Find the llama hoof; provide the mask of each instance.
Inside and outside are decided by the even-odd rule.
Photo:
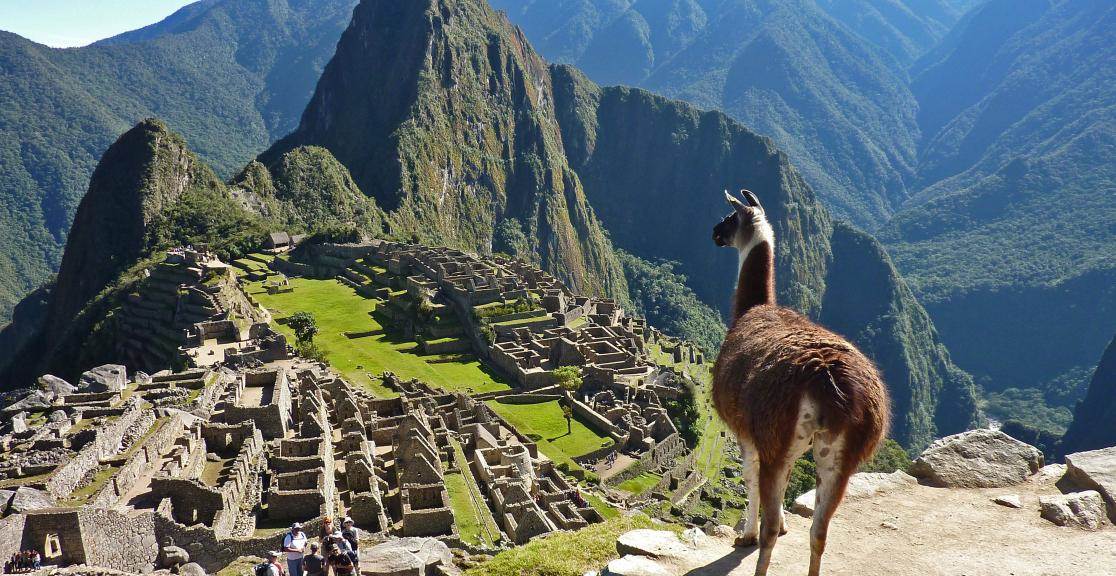
[[[740,548],[753,547],[757,545],[758,540],[757,536],[737,536],[734,542],[734,547]]]
[[[783,535],[785,535],[788,533],[788,529],[785,524],[781,527],[780,533],[781,537]]]

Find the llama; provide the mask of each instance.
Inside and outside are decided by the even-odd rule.
[[[776,305],[774,275],[774,234],[757,197],[747,189],[742,191],[746,204],[724,192],[734,211],[712,230],[716,245],[736,248],[739,253],[739,275],[732,308],[732,322],[714,366],[712,395],[716,410],[738,439],[745,465],[745,481],[749,499],[744,530],[735,541],[737,547],[760,545],[755,575],[765,576],[778,535],[785,534],[783,501],[791,469],[796,459],[812,447],[818,475],[815,510],[812,522],[810,576],[818,576],[830,521],[843,496],[850,476],[871,455],[886,432],[890,411],[887,391],[873,363],[844,338],[821,327],[796,312]]]

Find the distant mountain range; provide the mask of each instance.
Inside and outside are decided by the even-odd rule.
[[[69,377],[88,364],[113,360],[114,314],[150,257],[174,243],[205,241],[226,256],[235,255],[267,228],[376,235],[441,243],[484,253],[502,251],[539,264],[582,291],[610,295],[643,312],[662,329],[701,341],[721,328],[707,304],[726,302],[736,273],[735,254],[714,247],[708,232],[727,208],[719,191],[746,181],[763,200],[778,235],[777,260],[781,299],[852,337],[886,373],[895,402],[892,435],[916,450],[936,436],[965,429],[980,421],[972,379],[952,363],[929,318],[874,237],[834,220],[784,154],[772,142],[725,116],[639,90],[600,87],[572,67],[547,65],[515,27],[481,0],[365,0],[358,5],[295,130],[230,179],[221,183],[180,137],[159,121],[144,121],[121,137],[104,155],[78,212],[57,279],[27,299],[0,338],[6,382],[23,382],[46,370]]]
[[[1116,72],[1116,5],[1109,1],[1026,0],[494,0],[548,58],[577,65],[598,82],[632,84],[725,112],[778,143],[832,211],[880,235],[916,294],[924,302],[957,360],[989,392],[989,408],[1000,418],[1032,418],[1051,428],[1064,428],[1116,323]]]

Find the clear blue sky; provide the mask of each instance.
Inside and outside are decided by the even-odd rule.
[[[95,41],[157,22],[195,0],[0,0],[0,30],[10,31],[37,42],[51,46],[60,47],[84,46]]]

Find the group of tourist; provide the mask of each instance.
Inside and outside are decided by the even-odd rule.
[[[269,561],[257,567],[256,576],[325,576],[331,572],[337,576],[348,576],[359,573],[359,531],[350,517],[345,517],[340,528],[336,528],[331,517],[325,517],[318,536],[319,542],[308,543],[308,537],[301,524],[296,521],[282,539],[282,550],[269,552]],[[279,560],[285,556],[286,567]]]
[[[41,556],[37,550],[24,550],[14,553],[4,566],[4,574],[27,572],[37,570],[41,568]]]

